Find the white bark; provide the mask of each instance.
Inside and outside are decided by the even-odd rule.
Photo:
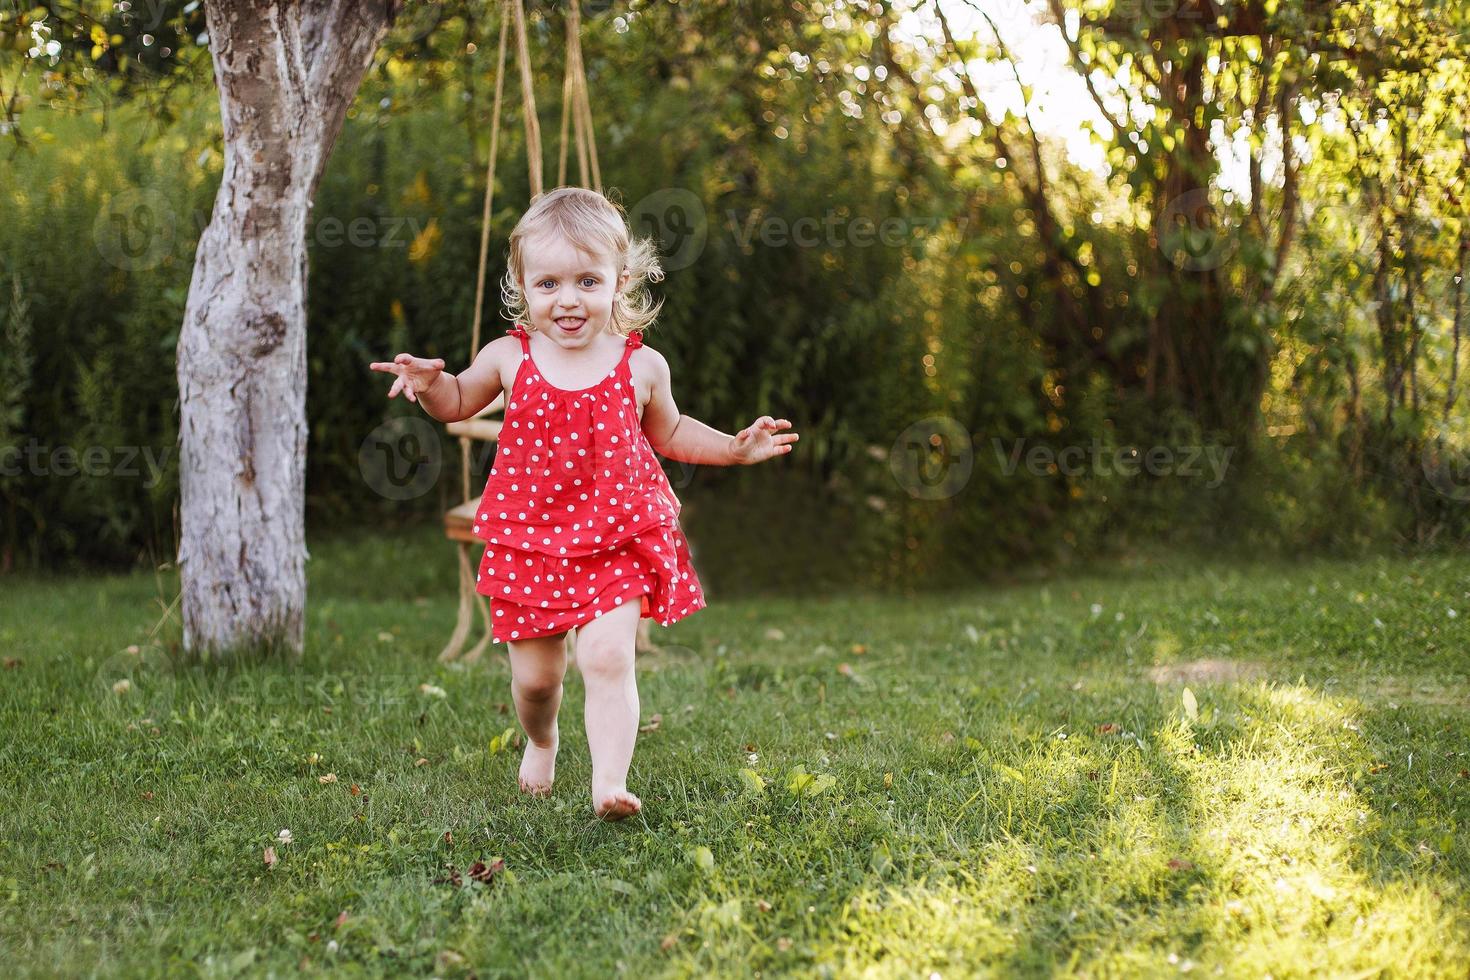
[[[199,242],[177,353],[181,419],[181,537],[179,553],[185,650],[197,653],[278,647],[300,653],[304,638],[306,548],[304,535],[307,232],[311,201],[351,101],[397,8],[399,0],[206,0],[206,14],[220,100],[225,149],[223,176],[211,219]]]

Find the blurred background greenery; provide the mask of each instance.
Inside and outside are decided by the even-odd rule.
[[[583,43],[605,185],[640,234],[659,237],[669,273],[654,289],[665,310],[647,342],[669,357],[681,410],[731,432],[764,412],[791,419],[802,440],[791,457],[759,468],[688,472],[669,462],[699,568],[721,591],[934,585],[1152,547],[1290,553],[1462,547],[1470,527],[1461,349],[1467,249],[1467,13],[1464,4],[1386,0],[883,2],[622,0],[583,4]],[[197,242],[221,178],[223,147],[203,10],[197,2],[0,4],[0,570],[169,562],[177,548],[177,389],[173,356]],[[458,444],[444,436],[436,488],[411,500],[386,499],[362,474],[359,450],[384,421],[421,410],[383,397],[388,384],[365,365],[403,350],[467,364],[499,22],[489,3],[410,3],[382,47],[345,126],[314,205],[310,255],[308,520],[312,533],[360,533],[433,522],[458,499]],[[528,190],[517,96],[502,126],[484,340],[505,329],[493,285]],[[564,4],[527,4],[549,180],[555,183]],[[1112,452],[1169,449],[1174,465],[1120,473]],[[103,447],[108,464],[65,466],[57,447]],[[1070,446],[1081,466],[1048,464]]]

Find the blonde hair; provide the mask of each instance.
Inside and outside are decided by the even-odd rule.
[[[628,283],[614,299],[609,330],[624,337],[653,325],[663,301],[654,302],[645,285],[664,279],[655,244],[651,240],[634,238],[629,231],[623,209],[601,193],[583,187],[563,186],[537,196],[511,232],[505,273],[500,283],[506,318],[529,330],[533,328],[521,284],[524,275],[526,240],[543,235],[560,236],[585,253],[598,258],[611,258],[616,269],[615,286],[623,271],[629,272]]]

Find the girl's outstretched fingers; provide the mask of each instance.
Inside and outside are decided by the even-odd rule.
[[[759,418],[735,436],[734,447],[737,462],[751,464],[789,453],[794,442],[800,437],[795,433],[781,431],[791,427],[791,421],[784,419],[775,419],[767,415]]]

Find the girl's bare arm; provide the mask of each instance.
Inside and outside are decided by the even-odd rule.
[[[509,347],[520,348],[515,337],[505,336],[485,345],[469,368],[458,375],[443,373],[429,389],[418,393],[418,400],[430,416],[441,422],[461,421],[475,416],[495,399],[502,391],[501,363]]]
[[[764,416],[735,436],[722,432],[690,416],[680,413],[672,397],[670,372],[667,362],[658,352],[645,347],[651,356],[646,359],[654,375],[650,399],[644,410],[642,427],[655,451],[668,458],[689,463],[723,466],[754,463],[790,452],[791,446],[798,438],[796,433],[775,434],[792,423]]]

